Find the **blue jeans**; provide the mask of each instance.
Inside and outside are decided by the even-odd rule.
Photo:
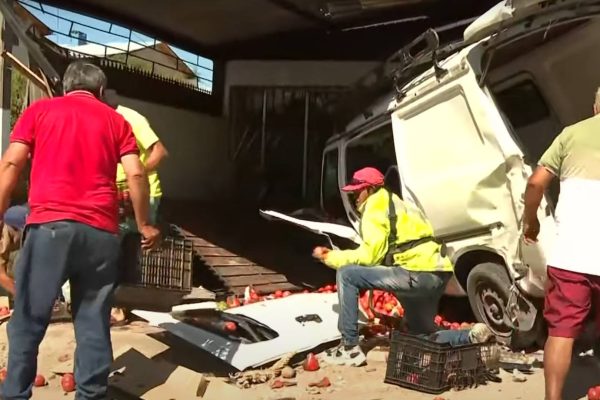
[[[434,318],[437,312],[439,301],[445,290],[446,285],[452,276],[451,272],[412,272],[398,266],[391,267],[383,266],[368,267],[355,265],[350,265],[338,269],[336,277],[340,309],[338,328],[342,335],[342,342],[349,347],[359,344],[358,319],[358,298],[360,289],[378,289],[394,293],[402,305],[405,311],[405,317],[410,333],[417,335],[430,335],[438,330],[434,323]],[[437,342],[457,345],[469,343],[468,331],[445,331],[432,336]]]
[[[112,361],[112,348],[110,336],[110,312],[113,290],[117,272],[118,236],[83,224],[69,221],[59,221],[39,225],[32,225],[27,228],[27,236],[15,269],[16,289],[14,312],[8,325],[9,353],[6,379],[1,388],[0,398],[6,400],[29,399],[32,394],[32,384],[36,374],[38,349],[50,320],[54,303],[64,282],[69,279],[71,288],[72,310],[77,347],[75,354],[75,379],[77,386],[76,400],[93,400],[106,399],[108,375]]]

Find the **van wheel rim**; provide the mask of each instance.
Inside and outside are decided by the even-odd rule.
[[[499,293],[494,288],[487,286],[481,285],[478,291],[479,297],[478,306],[480,314],[488,325],[496,335],[506,337],[511,335],[511,328],[505,324],[505,301]]]

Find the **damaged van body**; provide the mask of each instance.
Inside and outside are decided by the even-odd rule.
[[[472,23],[465,31],[463,41],[441,48],[435,31],[429,31],[399,52],[401,61],[394,70],[395,91],[372,105],[327,143],[323,156],[321,210],[329,223],[336,221],[358,230],[359,217],[350,199],[340,189],[358,168],[371,164],[386,173],[386,185],[407,201],[421,208],[433,224],[437,238],[444,241],[455,266],[455,278],[446,290],[449,295],[467,296],[477,319],[488,324],[502,341],[519,340],[524,347],[543,337],[545,330],[541,316],[546,276],[546,255],[555,235],[554,207],[558,197],[558,182],[546,195],[539,210],[541,233],[537,245],[525,245],[522,240],[521,224],[527,180],[541,155],[564,127],[591,116],[595,92],[600,83],[600,17],[600,1],[567,0],[559,1],[514,0],[502,2]],[[307,228],[323,234],[333,233],[325,225],[321,228]]]

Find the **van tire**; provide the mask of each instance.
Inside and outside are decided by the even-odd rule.
[[[506,303],[508,301],[510,293],[511,281],[505,269],[505,267],[496,263],[487,262],[475,266],[470,272],[467,279],[467,293],[472,310],[477,320],[488,325],[499,341],[509,345],[512,334],[512,329],[507,325],[501,322],[504,316]]]

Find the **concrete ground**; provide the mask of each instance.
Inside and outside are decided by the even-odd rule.
[[[369,400],[384,399],[429,400],[435,399],[434,395],[419,393],[383,383],[386,365],[383,357],[371,357],[370,365],[360,368],[337,367],[321,364],[321,370],[314,372],[300,372],[297,377],[297,386],[275,390],[264,384],[240,391],[238,398],[246,400],[253,399],[293,399]],[[127,327],[113,328],[113,346],[116,351],[127,345],[152,352],[161,352],[156,357],[181,365],[210,376],[226,376],[230,370],[227,365],[186,343],[180,341],[155,328],[150,328],[141,323],[136,323]],[[71,323],[51,325],[40,350],[38,371],[45,375],[49,382],[48,386],[34,389],[34,400],[66,400],[74,398],[73,394],[65,395],[60,388],[60,378],[51,372],[66,366],[70,363],[75,344]],[[503,383],[492,383],[473,389],[441,394],[441,398],[448,400],[477,400],[482,399],[527,400],[543,399],[543,374],[541,369],[537,369],[524,383],[513,382],[510,373],[502,372]],[[600,384],[600,364],[592,356],[575,360],[565,395],[564,400],[576,400],[584,397],[589,387]],[[6,323],[0,326],[0,366],[5,366],[7,345]],[[331,381],[332,386],[317,393],[309,393],[307,389],[309,383],[319,380],[326,376]],[[196,397],[190,396],[187,400]]]

